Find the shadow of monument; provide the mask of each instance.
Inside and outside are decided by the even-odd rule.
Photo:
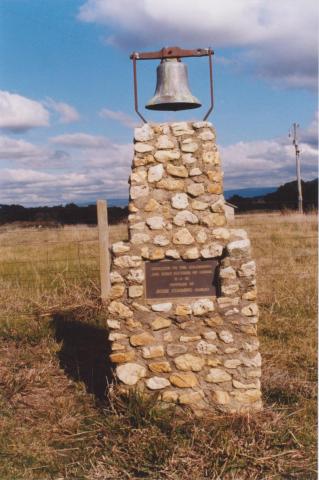
[[[62,342],[61,348],[58,354],[60,365],[69,377],[76,381],[80,381],[84,383],[88,392],[94,395],[96,399],[102,402],[107,402],[107,390],[113,379],[112,367],[109,359],[110,349],[110,345],[108,339],[108,331],[104,328],[84,323],[75,319],[72,311],[65,314],[59,314],[54,316],[53,321],[53,325],[57,342]]]

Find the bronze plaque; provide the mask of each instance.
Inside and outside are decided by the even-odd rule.
[[[179,260],[173,260],[169,261],[165,261],[145,262],[145,271],[146,299],[186,297],[216,296],[216,269],[218,262],[215,260],[198,260],[190,262]]]

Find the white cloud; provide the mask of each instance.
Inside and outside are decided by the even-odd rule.
[[[30,99],[23,96],[5,91],[0,91],[0,128],[15,132],[19,132],[26,131],[34,127],[41,127],[48,126],[50,114],[41,103]]]
[[[108,118],[112,120],[118,121],[121,124],[129,128],[134,128],[139,125],[139,122],[131,116],[121,111],[116,111],[110,110],[106,108],[103,108],[99,113],[100,117],[104,118]]]
[[[103,149],[112,145],[110,140],[105,137],[101,136],[92,135],[84,133],[74,133],[72,134],[65,134],[53,137],[50,139],[50,143],[61,145],[66,147],[77,148],[81,149],[86,148]]]
[[[44,102],[47,107],[51,109],[55,112],[59,114],[59,123],[66,124],[72,123],[77,121],[80,119],[80,115],[76,109],[72,106],[66,103],[62,102],[58,102],[50,98]]]
[[[191,47],[212,45],[214,49],[227,47],[244,49],[238,52],[239,60],[248,68],[254,68],[258,74],[280,84],[295,87],[316,87],[317,77],[317,48],[318,14],[316,0],[293,1],[289,0],[225,0],[221,2],[210,0],[198,0],[194,2],[182,0],[116,0],[86,0],[79,10],[79,20],[104,24],[114,29],[115,33],[108,38],[108,42],[127,48],[146,48],[151,44],[166,45],[171,44]]]
[[[241,142],[228,146],[220,148],[223,168],[224,172],[225,189],[244,187],[278,186],[283,183],[296,179],[295,150],[291,141],[286,137],[282,137],[277,139],[246,142]],[[300,141],[301,175],[304,180],[310,180],[318,176],[318,147],[304,141]]]

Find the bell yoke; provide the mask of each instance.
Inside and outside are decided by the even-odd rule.
[[[203,49],[186,50],[178,47],[167,47],[155,52],[133,52],[130,57],[133,62],[134,86],[135,110],[144,123],[148,123],[139,111],[138,104],[137,70],[136,65],[136,60],[149,60],[160,59],[161,61],[157,68],[157,82],[154,96],[145,106],[146,109],[160,111],[176,111],[197,108],[201,106],[200,102],[191,92],[189,86],[187,65],[183,64],[180,58],[187,57],[195,57],[208,56],[209,61],[210,83],[210,90],[211,104],[209,109],[204,118],[205,121],[213,109],[213,89],[212,60],[213,50],[209,48]]]

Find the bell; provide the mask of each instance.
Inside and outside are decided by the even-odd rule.
[[[157,81],[155,93],[154,95],[145,107],[150,110],[169,111],[174,111],[197,108],[201,106],[201,104],[197,98],[192,95],[189,88],[187,66],[174,57],[169,59],[163,59],[157,69]]]

